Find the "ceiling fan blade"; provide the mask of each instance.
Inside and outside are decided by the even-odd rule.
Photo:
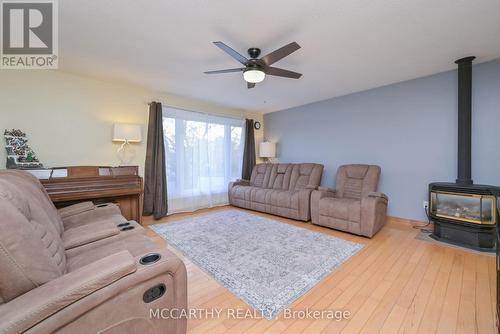
[[[254,88],[256,84],[254,83],[247,82],[247,88],[249,89]]]
[[[274,67],[268,67],[265,69],[265,73],[269,75],[284,77],[288,78],[299,79],[302,75],[303,74],[299,73]]]
[[[246,68],[234,68],[234,69],[217,70],[211,71],[207,71],[203,73],[207,74],[218,74],[223,73],[240,72],[242,71]]]
[[[215,45],[224,51],[239,62],[245,65],[248,61],[248,59],[234,50],[230,47],[223,43],[224,42],[216,41],[218,42],[213,42]]]
[[[283,47],[272,52],[261,58],[266,64],[267,65],[271,65],[276,62],[283,58],[300,49],[300,46],[295,42],[293,42]]]

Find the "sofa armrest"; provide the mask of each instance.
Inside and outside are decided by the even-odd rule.
[[[250,181],[248,180],[238,179],[238,180],[231,182],[228,185],[228,191],[230,192],[233,187],[236,186],[248,186],[250,185]]]
[[[111,237],[120,233],[120,231],[116,224],[110,221],[105,221],[103,222],[97,222],[84,225],[68,229],[65,230],[62,235],[62,239],[65,250],[74,248],[94,242]]]
[[[116,215],[122,215],[121,211],[118,205],[113,203],[104,203],[106,204],[93,205],[93,208],[88,210],[83,211],[77,214],[73,214],[69,216],[62,217],[63,224],[65,229],[75,228],[89,223],[98,220],[105,219],[102,217],[108,217]]]
[[[311,219],[311,214],[310,207],[311,195],[314,189],[307,186],[299,190],[289,191],[291,197],[292,196],[297,197],[298,211],[297,216],[293,219],[308,221]]]
[[[378,192],[371,192],[366,196],[374,198],[381,198],[387,201],[388,201],[388,197],[384,193]]]
[[[40,322],[81,299],[115,282],[137,270],[135,258],[127,251],[124,251],[114,254],[64,275],[26,293],[7,303],[0,306],[0,332],[4,333],[14,333],[23,332]]]
[[[371,192],[363,198],[361,202],[361,219],[360,223],[361,234],[368,237],[372,237],[374,234],[382,228],[386,221],[386,214],[388,202],[388,198],[385,194],[378,192]]]
[[[58,209],[58,212],[61,218],[62,219],[85,212],[86,211],[93,210],[94,206],[93,202],[89,201],[84,201],[86,202],[83,202],[72,205]]]
[[[249,180],[241,179],[237,179],[236,181],[229,183],[233,185],[232,186],[240,185],[244,186],[248,186],[250,185],[250,181]]]
[[[127,333],[134,328],[144,329],[144,323],[151,325],[146,332],[181,334],[186,334],[187,317],[182,316],[182,312],[187,310],[187,276],[185,264],[170,250],[163,248],[154,251],[162,256],[158,261],[147,265],[140,264],[139,260],[146,254],[135,256],[135,262],[136,270],[99,289],[87,295],[83,295],[77,300],[43,319],[38,318],[21,327],[12,327],[5,333],[16,333],[29,326],[29,333],[50,333],[59,331],[81,333],[83,328],[84,333],[98,333],[112,331],[116,333]],[[4,320],[20,322],[27,321],[25,311],[30,309],[29,302],[25,299],[25,304],[16,304],[14,308],[9,307],[12,301],[0,306],[0,333],[4,333]],[[151,293],[151,289],[161,285],[165,286],[165,294],[152,302],[145,302],[143,299],[146,293]],[[167,319],[157,316],[153,316],[151,312],[153,308],[174,310],[178,319],[173,318]],[[6,310],[12,310],[4,316],[4,305]]]
[[[233,204],[232,190],[233,187],[238,186],[249,186],[251,181],[242,179],[236,179],[238,180],[229,183],[228,186],[228,193],[229,203],[232,204]]]
[[[320,186],[319,188],[318,186],[318,190],[324,192],[336,193],[336,189],[333,188]]]
[[[312,191],[311,198],[311,218],[313,223],[319,223],[319,208],[321,199],[331,197],[335,197],[335,190],[330,190],[332,189],[324,187],[320,187],[316,190]]]

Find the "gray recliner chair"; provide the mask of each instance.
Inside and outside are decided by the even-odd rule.
[[[319,225],[367,237],[371,237],[381,229],[386,221],[386,214],[388,199],[386,195],[377,191],[378,182],[381,171],[380,166],[355,164],[356,165],[344,165],[338,168],[336,179],[336,189],[321,187],[317,190],[313,191],[311,197],[311,216],[313,224]]]

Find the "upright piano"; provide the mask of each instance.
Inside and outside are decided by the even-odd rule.
[[[25,169],[40,180],[53,202],[58,208],[84,201],[92,201],[96,204],[107,202],[113,202],[119,206],[124,217],[130,220],[134,220],[141,224],[142,208],[143,184],[142,176],[141,178],[138,173],[138,166],[122,166],[118,167],[100,166],[71,166],[67,167],[27,169]]]

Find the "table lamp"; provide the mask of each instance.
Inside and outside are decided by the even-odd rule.
[[[259,154],[260,158],[263,158],[265,162],[270,162],[270,158],[274,158],[276,155],[276,143],[273,143],[265,141],[260,143],[259,148]]]
[[[117,154],[120,161],[120,165],[126,165],[131,163],[135,155],[135,151],[130,147],[130,143],[138,143],[142,141],[141,126],[137,124],[133,124],[115,123],[113,127],[113,135],[112,142],[121,142],[123,143],[117,151]]]

